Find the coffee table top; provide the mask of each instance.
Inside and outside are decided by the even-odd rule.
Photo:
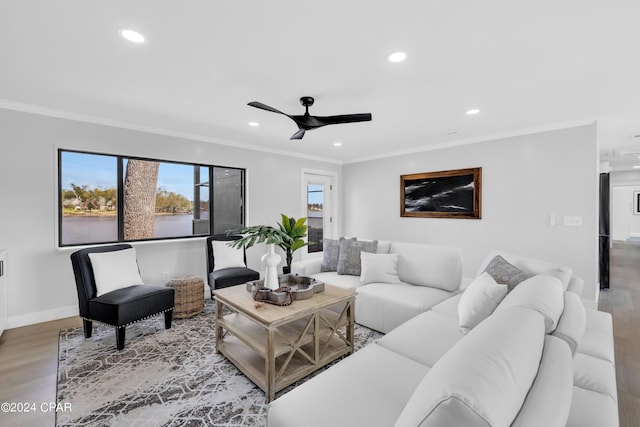
[[[219,301],[241,312],[245,315],[267,326],[276,326],[281,323],[286,323],[297,317],[302,317],[322,309],[333,306],[341,302],[345,302],[355,297],[355,291],[325,284],[325,291],[314,294],[311,298],[303,300],[295,300],[291,305],[285,306],[279,306],[266,303],[258,308],[254,307],[254,302],[252,293],[246,290],[245,284],[214,290],[214,298]]]

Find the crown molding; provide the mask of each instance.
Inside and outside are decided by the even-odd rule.
[[[0,109],[4,109],[81,122],[123,129],[202,142],[256,151],[329,163],[334,164],[342,164],[342,161],[336,159],[291,152],[285,150],[273,149],[241,142],[168,129],[154,126],[143,125],[131,122],[122,121],[64,110],[51,108],[37,105],[24,103],[0,98]]]

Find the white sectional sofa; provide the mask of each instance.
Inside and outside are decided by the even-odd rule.
[[[460,328],[460,301],[466,298],[461,289],[448,291],[448,297],[417,314],[413,310],[411,317],[388,330],[386,335],[271,403],[268,410],[267,423],[268,427],[319,426],[397,426],[619,426],[611,315],[585,308],[575,291],[580,289],[581,283],[568,269],[555,264],[500,252],[491,252],[479,270],[480,274],[496,254],[536,275],[518,285],[501,300],[493,312],[465,335]],[[370,284],[357,286],[356,319],[363,293]],[[370,314],[375,313],[375,307],[398,307],[403,305],[396,300],[395,305],[372,305]],[[335,284],[326,273],[320,273],[323,280]],[[378,331],[392,324],[381,321]],[[408,284],[390,283],[388,287]],[[398,244],[398,251],[408,246]],[[399,275],[402,264],[398,262]]]
[[[394,283],[379,282],[375,281],[363,285],[360,275],[339,274],[335,271],[321,272],[322,259],[318,258],[292,263],[291,273],[313,277],[328,284],[357,290],[357,301],[355,315],[356,322],[375,330],[386,333],[408,320],[461,291],[462,277],[462,252],[460,248],[423,244],[385,241],[377,241],[377,255],[397,255],[397,274],[398,280]],[[367,275],[366,263],[363,263],[363,277]],[[370,264],[381,263],[374,257]]]

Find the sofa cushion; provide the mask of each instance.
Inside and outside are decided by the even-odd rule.
[[[558,278],[561,282],[564,290],[566,290],[572,277],[573,272],[571,268],[558,264],[542,260],[522,256],[498,250],[493,250],[489,252],[480,266],[477,275],[484,272],[489,262],[498,255],[504,258],[505,260],[519,269],[530,273],[539,274],[548,274]]]
[[[545,344],[540,365],[534,382],[528,393],[524,403],[511,427],[564,427],[568,419],[573,392],[572,357],[567,345],[561,339],[547,335],[545,339]]]
[[[346,239],[342,237],[338,240],[332,239],[323,239],[323,255],[321,267],[321,272],[337,271],[339,258],[340,248],[340,242]],[[352,238],[348,240],[356,241],[356,238]]]
[[[564,309],[553,335],[558,337],[567,342],[571,350],[572,354],[575,354],[577,347],[585,333],[586,325],[586,314],[584,306],[578,295],[572,292],[564,292]]]
[[[534,276],[534,274],[522,271],[508,262],[498,254],[488,264],[484,271],[490,275],[497,283],[507,285],[509,291],[510,291],[521,282]]]
[[[574,357],[573,363],[574,367],[573,374],[573,382],[575,386],[602,394],[607,396],[613,401],[617,402],[617,391],[615,367],[607,361],[581,353],[577,353]]]
[[[310,380],[298,386],[291,392],[285,394],[270,403],[267,412],[267,425],[281,427],[307,427],[352,426],[383,427],[392,426],[417,385],[427,372],[429,368],[377,345],[373,343],[356,352]]]
[[[619,426],[618,405],[609,396],[596,392],[578,387],[574,387],[569,418],[566,425],[568,427],[603,426]]]
[[[516,417],[537,374],[544,344],[544,319],[538,312],[524,308],[514,307],[493,314],[454,345],[431,369],[419,384],[397,420],[395,427],[458,426],[509,426]]]
[[[465,336],[458,326],[457,318],[429,310],[414,317],[396,328],[378,340],[377,344],[427,366],[431,367],[457,342]]]
[[[361,252],[361,273],[360,278],[362,285],[375,282],[386,283],[401,283],[401,282],[398,276],[398,254],[382,254]]]
[[[355,289],[362,286],[359,276],[347,275],[338,275],[337,272],[322,272],[311,275],[313,278],[327,284],[340,287],[346,289]]]
[[[473,328],[492,313],[498,305],[507,294],[507,286],[503,284],[498,284],[489,274],[485,272],[472,282],[465,290],[460,299],[458,306],[459,325],[464,334]]]
[[[462,253],[460,248],[449,247],[412,243],[393,242],[389,253],[396,253],[400,255],[398,266],[399,277],[403,282],[450,291],[454,291],[459,288],[462,277]]]
[[[562,313],[564,306],[563,291],[561,283],[557,278],[547,275],[538,275],[524,281],[507,294],[507,295],[498,306],[495,311],[496,312],[513,307],[523,307],[537,311],[544,316],[546,333],[551,333],[556,329],[557,323]]]
[[[615,366],[613,330],[612,315],[608,313],[590,309],[585,309],[586,319],[586,325],[585,332],[578,346],[577,352],[589,355],[608,361],[611,365]]]
[[[340,239],[340,250],[337,268],[338,274],[360,275],[361,271],[361,252],[375,253],[377,246],[377,240],[371,241],[361,241],[350,239]]]
[[[136,257],[136,253],[134,247],[122,250],[107,252],[88,253],[93,271],[96,288],[96,296],[98,297],[113,291],[134,285],[143,285],[140,275]]]
[[[454,317],[458,320],[458,305],[462,295],[462,293],[459,293],[435,305],[431,309],[432,311]]]
[[[406,321],[427,310],[439,302],[449,297],[450,293],[439,289],[413,285],[405,283],[396,284],[372,283],[358,288],[355,309],[355,318],[356,322],[363,325],[381,332],[387,333]]]

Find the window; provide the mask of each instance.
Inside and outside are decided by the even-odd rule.
[[[306,190],[306,211],[308,230],[308,237],[307,254],[317,253],[323,251],[323,238],[332,238],[332,190],[333,186],[331,177],[317,174],[305,173],[303,179],[304,187]]]
[[[59,224],[59,246],[194,237],[224,232],[244,224],[244,169],[174,162],[63,150],[58,151]]]

